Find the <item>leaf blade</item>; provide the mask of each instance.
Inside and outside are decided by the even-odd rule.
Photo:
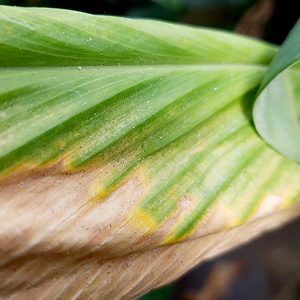
[[[238,225],[246,222],[245,227],[259,226],[260,230],[274,226],[274,222],[266,223],[267,215],[299,201],[299,166],[280,156],[264,143],[254,130],[251,118],[253,99],[268,64],[276,51],[275,47],[254,40],[220,32],[143,20],[131,20],[108,17],[97,17],[79,13],[45,9],[31,9],[0,7],[0,27],[4,32],[0,36],[0,117],[1,152],[0,225],[0,273],[5,280],[0,283],[2,293],[22,299],[31,297],[33,293],[46,299],[65,297],[113,299],[126,295],[133,298],[143,291],[178,276],[197,262],[206,251],[211,255],[219,249],[235,245],[232,239],[239,231]],[[292,209],[272,217],[280,221],[299,214]],[[154,271],[163,269],[162,276],[153,279]],[[186,259],[187,264],[179,267],[179,259]],[[89,39],[95,30],[98,36]],[[248,230],[241,236],[246,240]]]
[[[289,35],[270,65],[261,84],[253,112],[255,126],[260,134],[268,144],[281,153],[299,164],[300,162],[300,121],[299,116],[300,112],[299,108],[300,96],[297,86],[300,79],[299,67],[300,51],[300,45],[299,41],[300,31],[300,19]],[[292,81],[290,78],[291,76],[295,78]],[[288,70],[293,64],[294,67]]]

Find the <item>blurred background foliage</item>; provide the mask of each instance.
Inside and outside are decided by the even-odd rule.
[[[222,255],[211,260],[205,261],[185,275],[176,282],[153,291],[142,297],[138,300],[300,300],[300,241],[299,237],[300,227],[300,218],[282,228],[267,234],[247,244]]]
[[[248,244],[212,260],[203,263],[174,283],[155,290],[140,298],[140,300],[292,300],[300,300],[300,218],[285,227],[262,237]],[[0,0],[0,4],[5,5],[52,7],[70,9],[95,14],[117,15],[130,17],[149,18],[229,30],[259,38],[280,45],[299,17],[299,0],[101,0],[72,1],[68,0]]]

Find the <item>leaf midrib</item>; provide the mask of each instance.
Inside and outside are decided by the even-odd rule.
[[[70,68],[79,71],[83,71],[83,69],[77,69],[80,68],[114,68],[118,69],[129,68],[138,68],[142,69],[147,68],[166,68],[164,67],[173,68],[179,68],[183,67],[195,69],[214,69],[219,70],[217,69],[242,68],[240,69],[247,68],[254,68],[267,70],[268,65],[264,64],[230,63],[211,63],[207,64],[201,63],[197,64],[193,63],[187,64],[165,63],[167,64],[154,64],[128,65],[124,64],[118,65],[82,65],[84,64],[76,65],[72,65],[50,66],[22,66],[0,67],[0,72],[3,70],[7,71],[14,70],[12,71],[21,70],[27,71],[29,69],[41,69],[41,71],[51,69],[65,69]],[[8,76],[3,78],[9,78]]]

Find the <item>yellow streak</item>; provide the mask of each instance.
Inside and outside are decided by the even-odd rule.
[[[146,212],[146,211],[139,207],[136,207],[132,212],[129,217],[129,222],[136,228],[140,231],[144,233],[145,232],[152,233],[156,231],[159,226],[159,225],[155,220],[154,218],[150,216],[150,214]]]

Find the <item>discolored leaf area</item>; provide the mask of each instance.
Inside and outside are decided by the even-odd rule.
[[[6,299],[134,299],[155,287],[170,282],[202,260],[225,251],[299,215],[300,181],[300,166],[285,158],[269,147],[256,132],[251,115],[255,95],[269,64],[277,50],[274,46],[241,36],[218,31],[146,20],[135,20],[105,16],[95,16],[64,10],[0,6],[0,279],[0,297]],[[297,70],[290,70],[291,77],[297,76]]]

